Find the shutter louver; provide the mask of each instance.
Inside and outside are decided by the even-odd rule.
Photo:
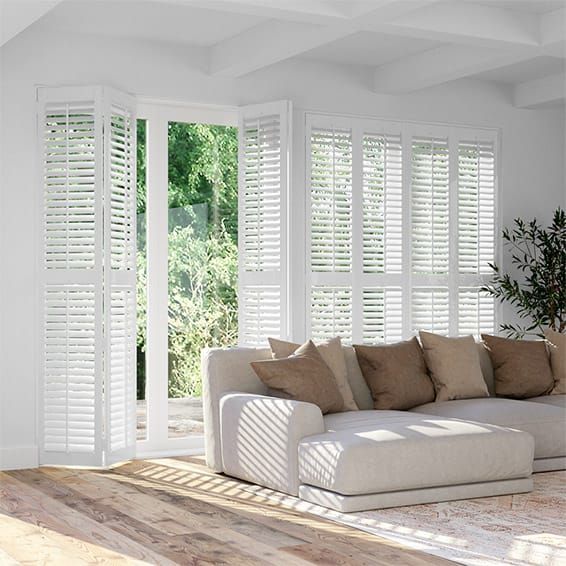
[[[42,403],[40,464],[106,466],[118,460],[133,457],[135,448],[135,317],[135,137],[132,99],[113,90],[99,87],[39,89],[39,128],[43,169],[43,181],[41,286],[43,306],[40,325],[43,350],[41,361],[41,399]]]
[[[287,338],[287,260],[286,255],[289,134],[290,105],[287,101],[242,108],[240,114],[239,141],[239,339],[240,345],[255,346],[265,344],[269,336]]]
[[[422,330],[443,335],[449,335],[449,292],[448,288],[435,288],[415,287],[412,293],[412,314],[413,332],[415,333]]]
[[[351,271],[352,251],[352,219],[351,215],[352,197],[352,143],[350,131],[316,128],[311,131],[311,188],[310,192],[311,212],[311,268],[313,272],[347,272]]]
[[[363,267],[365,273],[400,273],[402,266],[402,152],[400,136],[369,134],[364,134],[362,141],[363,165],[362,187],[363,203]]]
[[[412,230],[412,273],[429,274],[447,274],[449,267],[449,155],[447,139],[424,138],[413,138],[412,147],[412,174],[411,183],[412,199],[411,208]]]
[[[313,340],[323,341],[340,335],[343,342],[347,344],[352,342],[352,293],[350,288],[346,287],[336,287],[316,286],[312,288],[311,303],[311,335]]]
[[[495,161],[494,144],[490,142],[474,142],[460,141],[458,148],[458,240],[459,269],[460,273],[484,274],[491,272],[488,263],[494,261],[495,257]]]
[[[363,291],[363,342],[368,344],[397,342],[402,339],[403,332],[402,323],[402,288],[365,288]]]
[[[461,287],[458,292],[458,306],[459,310],[458,323],[458,331],[459,335],[473,335],[478,339],[482,333],[492,334],[495,330],[495,306],[494,299],[484,294],[477,288],[471,288]]]

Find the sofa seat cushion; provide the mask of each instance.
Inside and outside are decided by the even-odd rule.
[[[534,402],[539,403],[561,407],[566,409],[566,394],[550,394],[552,395],[547,395],[528,399],[528,402]],[[566,420],[566,414],[565,417]]]
[[[327,432],[304,438],[299,444],[299,479],[301,483],[348,495],[391,492],[395,491],[528,477],[532,472],[533,440],[530,434],[495,426],[401,411],[374,410],[327,415],[324,420]]]
[[[545,404],[528,401],[497,398],[482,398],[430,403],[414,408],[416,412],[429,414],[447,418],[460,418],[466,420],[514,428],[530,433],[535,438],[535,458],[548,458],[566,456],[566,413],[558,407]]]

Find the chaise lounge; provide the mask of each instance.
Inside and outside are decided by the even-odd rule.
[[[363,377],[353,348],[344,346],[349,383],[360,410],[324,415],[315,404],[267,396],[267,387],[252,370],[249,362],[271,358],[271,350],[247,348],[210,349],[203,352],[203,389],[206,462],[213,470],[298,497],[309,502],[344,512],[532,491],[532,472],[566,469],[566,395],[554,395],[522,401],[494,397],[493,371],[487,350],[479,344],[483,376],[491,397],[426,403],[409,411],[374,410],[371,394]]]

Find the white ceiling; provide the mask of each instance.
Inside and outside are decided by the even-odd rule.
[[[4,27],[12,14],[12,32],[4,39],[0,36],[0,45],[26,26],[58,32],[72,32],[173,43],[204,48],[210,74],[239,77],[288,59],[301,58],[362,68],[372,77],[375,91],[387,93],[406,93],[464,78],[470,78],[512,85],[517,104],[526,107],[545,106],[564,99],[564,62],[566,50],[566,0],[143,0],[0,0]],[[27,25],[24,18],[27,10],[29,14]]]
[[[131,0],[104,1],[98,0],[81,1],[65,0],[43,18],[41,25],[48,29],[58,31],[84,33],[127,38],[163,41],[205,47],[210,46],[243,32],[265,20],[265,18],[252,15],[208,10],[174,1],[142,0],[138,2]]]

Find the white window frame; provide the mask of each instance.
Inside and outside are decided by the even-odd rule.
[[[389,120],[355,115],[331,114],[305,110],[303,123],[305,144],[303,154],[304,163],[303,180],[305,189],[304,202],[305,227],[304,262],[304,300],[306,316],[305,337],[311,337],[311,298],[312,286],[317,284],[338,285],[350,285],[352,297],[352,343],[362,342],[362,312],[361,296],[364,287],[379,286],[397,286],[402,288],[403,296],[402,337],[406,339],[414,335],[411,312],[412,304],[411,298],[412,290],[417,286],[443,286],[449,290],[450,320],[449,336],[456,336],[458,321],[454,309],[457,303],[459,287],[471,286],[476,287],[489,280],[489,275],[460,274],[458,268],[458,141],[475,139],[493,142],[495,161],[495,263],[501,262],[500,227],[501,171],[500,154],[501,135],[499,128],[481,128],[464,125]],[[360,184],[361,166],[354,145],[361,140],[364,130],[401,134],[403,157],[403,235],[402,274],[363,274],[362,263],[361,220],[361,191],[355,186]],[[311,273],[311,131],[313,127],[351,129],[352,138],[352,272],[332,273]],[[449,243],[451,251],[448,274],[440,276],[417,275],[412,272],[411,257],[411,144],[414,136],[448,138],[449,150],[450,220]],[[498,329],[502,305],[495,303],[494,331]]]
[[[146,120],[146,149],[147,153],[146,174],[147,256],[148,260],[147,273],[146,386],[146,439],[137,441],[136,458],[143,458],[203,453],[204,448],[204,434],[170,439],[168,432],[168,237],[168,122],[202,123],[238,127],[238,107],[191,104],[138,97],[138,119]]]

